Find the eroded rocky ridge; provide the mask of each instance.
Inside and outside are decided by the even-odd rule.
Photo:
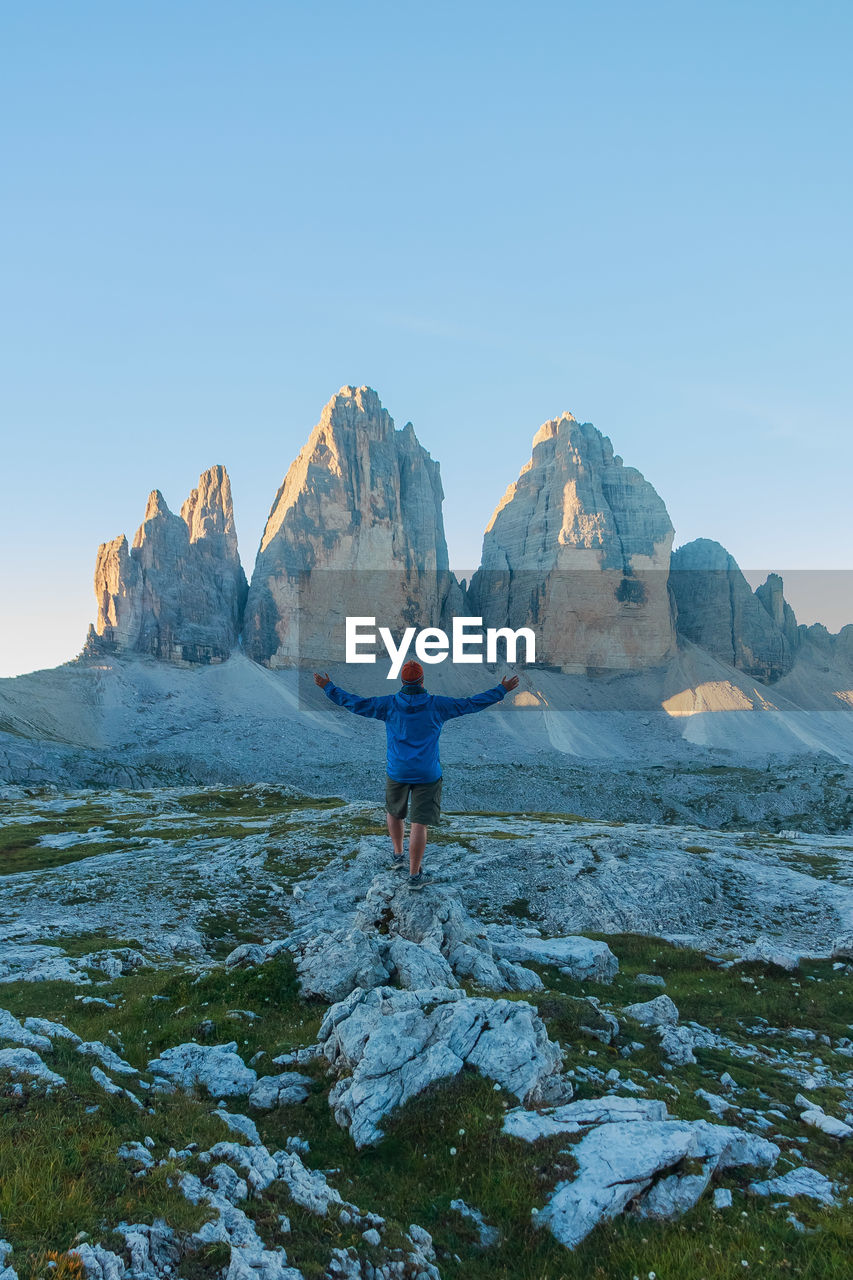
[[[169,661],[200,663],[222,661],[237,644],[248,587],[239,557],[230,482],[223,465],[206,470],[176,516],[169,508],[158,489],[149,494],[145,515],[130,547],[124,534],[98,547],[94,584],[99,613],[86,645],[89,652],[110,651],[145,653]]]
[[[470,595],[474,612],[483,616],[487,626],[531,627],[537,635],[537,658],[580,674],[590,668],[635,669],[658,664],[674,651],[675,633],[666,582],[674,530],[662,499],[644,477],[614,454],[610,440],[589,423],[580,423],[567,413],[544,424],[534,438],[532,456],[497,507],[484,536],[481,566],[471,582]]]
[[[411,423],[398,430],[373,389],[346,385],[329,401],[303,449],[289,469],[273,503],[258,552],[245,615],[244,646],[254,660],[275,667],[317,657],[329,662],[343,658],[344,617],[373,614],[396,633],[408,625],[438,625],[461,594],[449,570],[441,507],[443,497],[438,464],[419,443]]]

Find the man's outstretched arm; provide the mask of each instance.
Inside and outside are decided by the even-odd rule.
[[[447,720],[480,711],[503,699],[506,694],[518,686],[519,680],[517,676],[506,677],[496,686],[479,694],[466,698],[436,697],[435,701],[442,719]]]
[[[323,675],[314,672],[314,681],[331,701],[349,711],[360,716],[382,720],[386,719],[391,695],[363,698],[334,685],[327,673]]]

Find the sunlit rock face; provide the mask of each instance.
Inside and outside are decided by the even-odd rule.
[[[461,595],[449,568],[442,514],[443,493],[438,464],[419,443],[411,423],[398,430],[373,389],[346,385],[329,401],[303,449],[291,465],[273,503],[262,538],[251,582],[244,623],[244,649],[255,660],[274,667],[306,661],[342,660],[346,616],[373,616],[397,635],[407,626],[439,625]]]
[[[471,583],[469,608],[491,626],[531,627],[537,635],[537,659],[581,674],[589,669],[638,669],[659,663],[674,651],[675,635],[666,579],[674,530],[664,504],[651,484],[614,454],[610,440],[589,423],[579,423],[568,413],[543,425],[534,438],[532,456],[498,506],[485,533],[481,566]]]
[[[670,582],[677,609],[677,626],[679,633],[704,648],[722,661],[762,681],[771,682],[785,674],[792,667],[798,642],[796,621],[793,612],[783,599],[781,578],[773,573],[754,593],[733,557],[716,541],[701,537],[677,549],[672,555]]]
[[[144,519],[130,548],[124,535],[101,545],[97,554],[94,585],[99,616],[86,644],[89,652],[108,650],[145,653],[168,661],[196,663],[217,662],[227,657],[238,641],[247,591],[246,579],[239,559],[229,478],[223,466],[215,466],[204,472],[177,516],[169,508],[158,489],[150,493]]]

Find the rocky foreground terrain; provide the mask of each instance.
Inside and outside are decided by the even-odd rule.
[[[376,804],[265,786],[64,791],[6,786],[0,810],[0,1276],[146,1280],[174,1276],[261,1280],[333,1277],[648,1277],[716,1280],[752,1270],[839,1280],[849,1275],[853,1099],[853,842],[848,834],[582,818],[565,814],[448,813],[427,853],[431,883],[417,895],[387,863],[388,843]]]

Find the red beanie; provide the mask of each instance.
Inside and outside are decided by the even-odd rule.
[[[414,661],[409,661],[402,667],[401,678],[403,683],[422,683],[424,674],[422,666],[418,663]]]

